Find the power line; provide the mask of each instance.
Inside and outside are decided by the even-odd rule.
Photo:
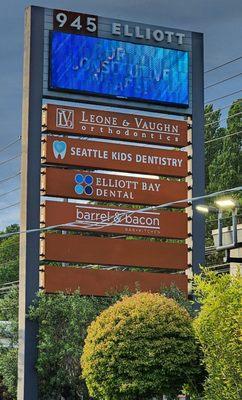
[[[227,137],[233,136],[238,134],[242,133],[242,131],[237,131],[239,132],[235,132],[231,134],[229,134],[222,136],[209,140],[208,140],[204,142],[205,144],[219,140],[221,140]]]
[[[205,71],[204,73],[206,74],[207,73],[211,72],[220,68],[224,66],[228,65],[237,61],[241,59],[242,59],[242,56],[241,56],[239,57],[238,57],[232,60],[226,62],[210,69]]]
[[[210,112],[206,112],[204,115],[206,116],[214,113],[218,111],[219,111],[229,108],[233,105],[233,103],[228,105],[227,105],[218,109],[214,110]]]
[[[17,136],[19,137],[15,140],[9,143],[4,147],[0,149],[0,152],[2,152],[10,147],[16,143],[21,139],[21,136]]]
[[[224,119],[220,119],[217,121],[206,124],[205,123],[205,127],[217,124],[220,122],[225,121],[229,119],[235,118],[237,116],[242,114],[242,112],[239,112],[231,116],[223,118]]]
[[[0,166],[1,166],[7,163],[20,157],[20,154],[17,155],[13,157],[8,159],[1,162],[0,161]]]
[[[230,80],[240,76],[242,75],[242,73],[238,73],[238,74],[232,76],[224,79],[222,80],[209,85],[203,89],[208,89],[215,86]]]
[[[20,190],[20,187],[13,189],[7,192],[0,194],[0,198],[4,196],[9,194],[18,190]]]
[[[210,101],[205,102],[205,105],[221,99],[237,94],[241,92],[242,92],[242,89],[239,90],[234,92],[220,97],[214,99],[208,100]]]
[[[199,196],[192,198],[188,198],[174,201],[166,203],[156,206],[147,207],[142,209],[136,209],[124,212],[112,217],[106,219],[102,221],[102,223],[110,220],[119,217],[119,222],[121,222],[123,217],[129,214],[145,212],[146,211],[151,211],[156,210],[174,205],[174,204],[190,202],[191,203],[200,200],[214,197],[223,194],[242,190],[242,186],[237,187],[216,192],[207,195]],[[4,238],[18,234],[25,234],[44,231],[57,228],[66,226],[67,227],[76,223],[75,221],[63,224],[59,224],[43,228],[30,229],[30,230],[14,232],[0,235],[0,239]],[[96,223],[98,224],[93,224],[82,227],[83,228],[94,228],[93,225],[100,225],[100,223]],[[111,224],[106,224],[105,227],[115,225],[117,224],[115,222],[111,222]],[[102,229],[103,225],[95,227],[98,229]]]
[[[8,206],[1,208],[0,207],[0,211],[2,211],[9,208],[16,206],[20,204],[20,202],[18,202],[13,204],[12,204]]]
[[[207,198],[209,198],[217,196],[221,194],[242,190],[242,186],[234,188],[225,190],[212,193],[207,195],[190,198],[185,199],[166,203],[156,206],[147,207],[142,209],[131,210],[127,212],[116,215],[116,217],[111,217],[114,218],[120,217],[119,222],[121,222],[123,217],[124,217],[128,214],[131,215],[136,212],[140,213],[140,212],[157,210],[163,208],[171,206],[174,204],[182,203],[186,202],[190,202],[190,203]],[[114,225],[116,224],[113,223],[105,225],[105,227]],[[102,229],[102,225],[101,227],[97,228],[98,229]],[[105,220],[101,221],[105,223]],[[108,220],[112,218],[107,219]]]
[[[1,180],[0,179],[0,183],[2,183],[10,180],[20,175],[21,174],[20,170],[17,174],[10,176]]]

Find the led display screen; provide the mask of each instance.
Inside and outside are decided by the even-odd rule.
[[[53,31],[51,36],[50,59],[50,73],[49,88],[55,90],[72,91],[106,96],[163,103],[173,105],[188,106],[189,100],[189,52],[168,49],[152,46],[107,39],[71,34]]]

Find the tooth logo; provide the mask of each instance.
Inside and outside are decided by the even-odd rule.
[[[66,154],[67,146],[65,142],[64,141],[60,141],[56,140],[53,143],[53,152],[56,159],[60,158],[59,157],[59,155],[61,159],[65,159],[64,158]]]

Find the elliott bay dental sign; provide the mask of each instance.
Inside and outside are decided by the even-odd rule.
[[[152,117],[147,115],[129,114],[113,111],[100,110],[75,107],[71,107],[52,104],[48,104],[43,107],[43,126],[42,130],[53,133],[58,133],[76,135],[82,135],[101,138],[112,139],[169,146],[184,147],[188,145],[187,136],[187,130],[188,126],[186,121]]]
[[[187,183],[183,181],[176,181],[147,178],[143,178],[110,174],[80,170],[74,170],[48,167],[42,170],[42,194],[48,196],[104,201],[109,201],[121,203],[156,205],[186,199],[187,197]],[[172,207],[185,207],[188,205],[184,202],[182,203],[172,204]]]
[[[187,177],[187,153],[182,151],[167,150],[147,147],[125,145],[84,140],[67,138],[61,138],[59,139],[54,136],[46,136],[43,148],[43,163],[52,164],[58,164],[70,166],[94,168],[106,169],[110,170],[148,174],[152,174],[179,177]]]

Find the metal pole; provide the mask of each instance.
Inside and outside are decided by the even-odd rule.
[[[193,188],[192,192],[194,197],[204,195],[205,190],[204,151],[204,72],[203,45],[203,35],[199,33],[192,33],[192,108],[193,112],[192,117],[192,143],[193,147],[192,164],[192,168]],[[193,271],[196,275],[200,272],[200,264],[203,264],[205,260],[205,227],[204,216],[194,211],[195,205],[194,203],[193,208],[192,233],[193,237],[193,246],[192,259]]]
[[[222,218],[223,214],[221,210],[219,210],[218,215],[218,247],[219,247],[223,245],[223,231],[222,233],[223,227],[223,223]]]
[[[40,224],[40,172],[41,150],[41,112],[42,102],[43,68],[44,28],[44,9],[39,7],[27,7],[25,17],[24,67],[23,76],[23,95],[22,118],[22,154],[21,177],[21,231],[25,231],[32,228],[38,228]],[[38,400],[38,390],[37,373],[35,367],[37,356],[37,342],[38,326],[36,322],[30,321],[27,317],[28,310],[36,296],[39,289],[39,232],[28,234],[21,234],[20,239],[20,277],[19,300],[19,345],[18,368],[18,400]]]
[[[233,235],[233,243],[234,247],[236,247],[238,243],[237,225],[237,214],[238,210],[237,207],[235,207],[232,212],[232,219]]]

